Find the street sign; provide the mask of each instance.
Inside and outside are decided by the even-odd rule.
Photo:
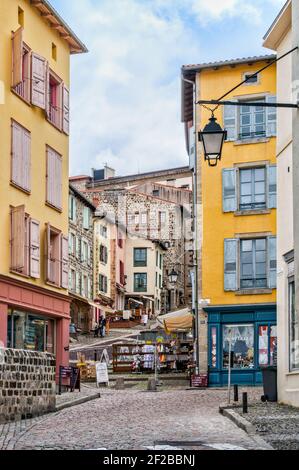
[[[96,363],[96,382],[98,387],[100,383],[104,383],[108,385],[109,387],[109,379],[108,374],[107,363],[105,362],[100,362]]]

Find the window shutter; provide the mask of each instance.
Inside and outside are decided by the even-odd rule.
[[[223,212],[233,212],[237,210],[237,202],[236,179],[236,168],[230,169],[223,169],[222,174],[222,181],[223,203]]]
[[[61,235],[61,287],[65,289],[68,289],[68,271],[69,273],[68,266],[69,257],[68,254],[68,237]]]
[[[12,151],[11,174],[11,181],[16,184],[20,187],[30,192],[31,185],[30,176],[31,170],[30,165],[31,143],[31,136],[29,132],[17,123],[12,120]]]
[[[46,110],[46,93],[47,85],[46,87],[47,77],[47,63],[46,59],[42,57],[35,53],[32,53],[31,70],[31,103],[36,106],[42,109]]]
[[[30,219],[30,275],[32,278],[39,279],[40,277],[40,223],[34,219]]]
[[[225,239],[224,242],[224,291],[235,291],[238,289],[237,274],[238,248],[239,244],[237,239]]]
[[[88,207],[84,207],[83,214],[83,228],[85,229],[89,229],[89,209]]]
[[[268,238],[268,256],[269,264],[268,271],[269,269],[268,276],[269,288],[273,288],[272,289],[276,288],[277,266],[276,245],[276,238],[275,236],[271,236],[269,237]]]
[[[47,147],[47,202],[58,209],[62,209],[62,159],[59,154],[49,147]]]
[[[84,250],[84,241],[85,240],[81,239],[81,262],[85,261],[84,260],[85,253]]]
[[[19,271],[23,269],[25,265],[25,206],[23,205],[11,209],[11,269],[15,271]]]
[[[72,220],[72,213],[73,211],[72,206],[73,202],[73,198],[70,194],[69,197],[69,219]]]
[[[276,136],[277,121],[277,117],[276,108],[267,107],[266,110],[266,133],[267,137]],[[269,103],[276,103],[276,96],[274,95],[267,95],[266,98],[266,102]]]
[[[88,299],[92,299],[91,283],[91,279],[89,277],[88,279]]]
[[[14,88],[22,82],[23,76],[22,63],[23,65],[23,27],[20,27],[17,31],[12,34],[12,54],[13,60],[12,83],[12,87]]]
[[[79,237],[76,237],[76,258],[79,259],[80,255],[80,241]]]
[[[47,60],[46,65],[46,72],[45,70],[46,75],[45,92],[46,90],[45,103],[45,113],[47,118],[51,117],[50,116],[50,78],[49,63]]]
[[[270,165],[267,167],[268,183],[268,208],[276,208],[277,206],[277,169],[276,165]]]
[[[80,294],[80,273],[76,271],[76,293]]]
[[[90,266],[91,262],[91,248],[89,244],[88,245],[88,263]]]
[[[223,107],[223,113],[224,127],[227,132],[227,141],[232,141],[237,140],[238,136],[238,107],[233,105],[228,105]],[[231,101],[235,101],[237,100],[233,100]]]
[[[63,87],[63,132],[68,135],[69,135],[69,131],[70,113],[70,94],[68,89],[64,84]]]
[[[69,284],[69,290],[73,290],[72,280],[73,278],[72,279],[73,273],[72,275],[72,270],[69,270],[68,278]]]
[[[50,229],[50,225],[48,222],[46,225],[45,247],[45,278],[47,282],[51,282],[52,284],[54,281],[54,269],[52,269],[52,265],[50,257],[51,253],[51,248],[50,243],[51,239],[50,234],[51,233]]]
[[[30,191],[31,187],[31,135],[28,131],[24,129],[22,143],[23,141],[23,169],[22,186],[25,190]]]

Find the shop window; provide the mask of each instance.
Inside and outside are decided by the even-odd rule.
[[[54,339],[55,321],[53,320],[29,313],[15,310],[9,312],[8,319],[8,348],[21,349],[43,352],[55,353],[55,348]]]
[[[217,366],[217,329],[216,327],[212,327],[211,330],[211,366],[212,368],[216,368]]]
[[[246,325],[223,325],[223,367],[224,369],[228,368],[229,362],[229,343],[231,343],[231,347],[232,367],[236,369],[250,369],[254,368],[254,324],[250,324]]]
[[[143,267],[147,266],[147,248],[134,248],[134,267]]]

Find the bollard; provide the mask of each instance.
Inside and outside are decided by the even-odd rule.
[[[236,383],[234,386],[234,401],[237,402],[238,400],[238,386]]]
[[[243,413],[248,413],[248,407],[247,392],[244,392],[242,395],[242,401]]]
[[[157,389],[157,383],[155,378],[150,378],[148,379],[148,383],[147,390],[150,391],[156,391]]]
[[[97,362],[97,350],[94,350],[94,361]]]
[[[123,390],[125,388],[124,379],[125,378],[117,378],[116,381],[115,389],[118,390]]]

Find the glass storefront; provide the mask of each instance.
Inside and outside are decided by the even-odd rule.
[[[229,362],[229,343],[231,340],[231,348],[232,364],[233,368],[241,369],[244,368],[254,368],[254,325],[223,325],[223,368],[228,368]]]
[[[44,352],[55,353],[55,320],[27,312],[16,310],[9,310],[8,317],[8,331],[7,344],[8,348],[30,350]]]

